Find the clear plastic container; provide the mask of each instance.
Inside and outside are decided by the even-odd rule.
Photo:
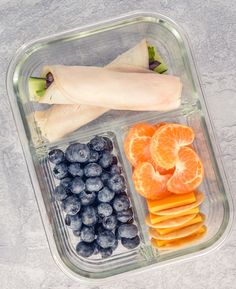
[[[10,101],[30,174],[32,183],[51,251],[56,262],[63,271],[76,280],[84,280],[95,281],[124,274],[136,273],[151,268],[156,268],[176,261],[194,257],[210,251],[220,245],[228,235],[231,226],[233,215],[232,201],[226,177],[220,159],[220,154],[209,117],[206,104],[199,83],[198,76],[192,55],[185,35],[182,31],[173,21],[159,14],[143,12],[135,12],[118,18],[62,33],[34,41],[20,48],[11,63],[8,71],[7,84]],[[144,38],[156,46],[167,63],[169,69],[167,73],[178,75],[183,83],[182,105],[179,109],[165,113],[157,112],[142,112],[110,111],[101,117],[55,143],[49,143],[42,137],[32,114],[35,108],[35,104],[29,101],[27,81],[30,75],[38,76],[43,64],[88,65],[102,66],[108,63],[118,55],[136,44]],[[131,168],[124,154],[123,143],[125,135],[133,123],[144,121],[152,123],[167,121],[179,122],[191,126],[196,133],[195,148],[203,161],[205,169],[205,179],[199,190],[204,192],[206,199],[201,209],[206,216],[207,235],[197,243],[189,247],[174,251],[158,252],[151,247],[145,223],[146,205],[144,199],[135,192],[131,177]],[[64,148],[69,144],[77,141],[84,142],[92,138],[95,134],[108,135],[113,139],[115,146],[115,151],[122,166],[128,185],[128,193],[131,199],[134,210],[135,220],[140,232],[141,244],[138,248],[130,251],[119,248],[112,257],[105,259],[96,258],[85,259],[78,256],[75,251],[76,240],[64,223],[64,216],[57,202],[52,201],[51,193],[56,181],[52,176],[52,170],[46,157],[49,150],[56,147]]]

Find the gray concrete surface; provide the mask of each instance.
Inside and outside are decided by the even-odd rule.
[[[101,1],[83,0],[48,1],[32,0],[12,1],[0,0],[0,140],[0,289],[26,289],[30,288],[63,289],[87,288],[87,286],[72,281],[60,271],[53,261],[48,246],[32,189],[7,98],[5,83],[6,71],[10,60],[17,48],[31,39],[68,29],[137,9],[153,10],[165,14],[179,23],[186,31],[191,41],[209,106],[210,111],[223,154],[224,164],[234,193],[236,189],[236,120],[235,116],[236,106],[236,19],[236,2],[231,0],[200,0],[196,1],[184,0],[180,1],[174,0],[119,1],[105,0]],[[188,289],[231,289],[236,288],[236,227],[234,226],[231,236],[220,250],[200,258],[154,271],[140,274],[136,277],[100,286],[92,286],[93,289],[123,288],[132,289]]]

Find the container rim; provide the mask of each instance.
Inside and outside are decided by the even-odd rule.
[[[123,278],[129,274],[135,275],[145,271],[164,266],[178,262],[183,262],[196,257],[204,255],[220,247],[224,242],[230,233],[234,217],[233,202],[230,186],[227,180],[226,173],[221,159],[218,159],[217,162],[223,182],[226,188],[225,193],[228,200],[229,212],[228,224],[226,226],[224,231],[217,241],[206,248],[185,255],[184,258],[180,256],[131,271],[122,273],[114,276],[110,276],[102,279],[98,279],[86,277],[77,274],[68,268],[64,262],[60,262],[61,259],[57,251],[53,238],[45,208],[39,204],[43,202],[38,181],[32,182],[37,179],[33,164],[28,142],[15,96],[16,91],[13,85],[16,78],[17,68],[22,60],[23,56],[28,56],[35,51],[35,45],[46,42],[53,39],[56,41],[62,38],[73,35],[77,37],[85,37],[99,31],[103,28],[104,31],[130,23],[131,18],[137,22],[144,21],[156,20],[151,22],[165,22],[173,26],[181,36],[185,46],[192,57],[192,63],[195,70],[194,75],[197,82],[198,88],[201,92],[202,100],[205,105],[205,115],[207,127],[210,133],[212,142],[214,143],[213,149],[214,153],[218,152],[222,156],[222,152],[216,140],[214,125],[209,117],[208,105],[204,93],[196,64],[188,36],[178,24],[170,18],[159,13],[140,10],[135,10],[109,19],[71,29],[34,40],[30,41],[23,45],[17,50],[8,67],[6,82],[8,95],[11,109],[18,133],[22,149],[26,163],[35,197],[47,239],[50,251],[56,263],[61,270],[74,280],[99,284],[115,279]],[[44,223],[46,222],[48,226]]]

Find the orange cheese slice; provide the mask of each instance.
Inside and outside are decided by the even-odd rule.
[[[190,225],[187,227],[181,228],[170,233],[164,234],[166,235],[162,235],[156,230],[158,229],[150,228],[149,229],[149,233],[151,237],[157,239],[162,240],[166,240],[177,239],[185,237],[190,235],[196,232],[201,228],[204,223],[205,222],[199,222],[199,223],[191,225]]]
[[[175,226],[167,228],[156,228],[157,232],[161,235],[163,235],[173,232],[177,230],[191,225],[196,224],[203,221],[204,220],[204,216],[200,214],[197,215],[192,219],[185,223],[176,227]]]
[[[179,226],[184,224],[194,218],[197,214],[188,214],[190,215],[175,217],[170,219],[164,220],[164,221],[153,224],[150,221],[150,216],[146,217],[146,223],[149,227],[158,228],[166,228]]]
[[[204,198],[204,197],[203,193],[199,192],[195,192],[196,201],[190,204],[185,205],[173,208],[163,210],[159,211],[158,210],[158,215],[164,215],[162,216],[173,215],[177,215],[181,213],[189,210],[194,208],[198,206],[203,202]]]
[[[175,250],[180,248],[186,246],[190,245],[194,243],[200,239],[204,236],[207,230],[205,226],[202,226],[199,230],[192,234],[186,237],[180,238],[181,239],[165,240],[151,239],[151,243],[153,247],[157,248],[160,250]]]
[[[146,222],[151,222],[149,223],[154,224],[171,219],[178,217],[183,216],[194,214],[198,214],[199,212],[199,207],[195,207],[197,208],[194,208],[188,211],[181,213],[177,215],[170,215],[162,216],[154,214],[151,214],[146,217]]]
[[[163,198],[159,200],[148,200],[147,202],[149,210],[152,213],[160,211],[177,207],[189,204],[194,203],[196,200],[194,192],[190,192],[192,193],[182,194],[174,194],[167,197]]]

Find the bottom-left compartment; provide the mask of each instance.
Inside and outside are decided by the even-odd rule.
[[[139,267],[154,258],[152,250],[149,245],[145,243],[137,214],[133,202],[133,198],[128,182],[116,136],[114,132],[105,132],[76,138],[72,141],[44,148],[39,164],[38,175],[46,207],[59,253],[67,264],[69,260],[70,265],[91,272],[107,271],[126,266],[130,269]]]

